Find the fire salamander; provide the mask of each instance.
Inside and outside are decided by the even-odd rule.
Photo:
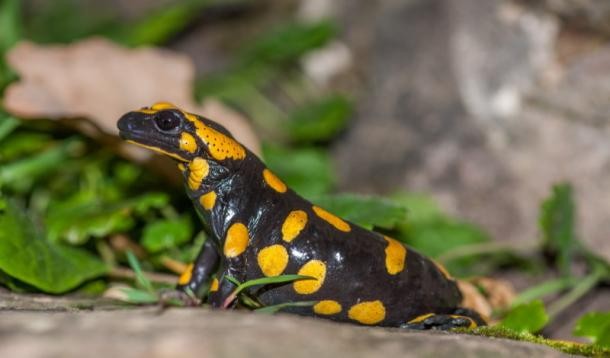
[[[212,120],[184,111],[168,103],[157,103],[152,106],[127,113],[117,122],[121,137],[128,141],[176,159],[184,177],[187,193],[201,217],[209,237],[196,259],[179,279],[178,290],[196,292],[209,291],[208,302],[219,309],[236,286],[226,278],[231,276],[242,282],[252,279],[287,274],[301,274],[312,278],[250,291],[264,305],[301,301],[317,302],[307,307],[287,307],[282,311],[368,325],[406,327],[418,329],[464,327],[474,327],[485,323],[476,312],[459,307],[462,297],[454,279],[439,265],[392,238],[361,228],[304,199],[293,191],[223,127]]]

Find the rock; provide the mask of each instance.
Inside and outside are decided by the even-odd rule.
[[[552,185],[561,181],[572,182],[576,195],[579,237],[605,257],[610,259],[610,243],[607,239],[610,216],[610,150],[608,117],[610,92],[610,43],[587,46],[586,50],[574,52],[567,62],[558,61],[557,51],[563,24],[555,14],[527,3],[508,0],[465,0],[458,3],[445,0],[389,0],[384,2],[344,1],[339,13],[344,29],[344,40],[355,53],[354,60],[364,81],[354,124],[334,149],[343,189],[364,192],[391,192],[397,189],[431,192],[449,212],[479,224],[498,240],[511,241],[519,245],[537,238],[537,219],[541,200],[549,195]]]
[[[606,0],[545,0],[542,5],[550,11],[554,12],[561,16],[568,21],[580,26],[584,26],[589,28],[606,34],[610,34],[610,3]]]
[[[438,332],[403,331],[395,329],[369,328],[285,315],[272,316],[245,312],[211,311],[203,309],[170,309],[162,312],[154,308],[119,311],[64,313],[4,312],[0,321],[0,357],[106,357],[110,356],[149,357],[293,357],[338,357],[347,355],[351,357],[419,357],[424,356],[447,357],[491,356],[498,357],[531,356],[562,357],[566,355],[546,347],[528,343]]]

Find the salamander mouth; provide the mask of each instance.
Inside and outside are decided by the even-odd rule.
[[[121,130],[119,133],[119,137],[127,142],[150,150],[170,157],[179,161],[185,162],[189,162],[191,160],[185,157],[184,157],[179,153],[173,152],[164,148],[170,147],[167,142],[155,138],[150,136],[143,133],[141,134],[136,132],[130,131],[125,131]]]

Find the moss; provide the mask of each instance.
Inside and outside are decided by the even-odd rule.
[[[603,357],[610,356],[610,349],[595,345],[573,342],[549,339],[539,336],[527,333],[521,333],[501,327],[479,327],[474,329],[466,329],[462,328],[453,330],[454,332],[487,337],[502,338],[545,345],[568,354],[579,355],[593,357]]]

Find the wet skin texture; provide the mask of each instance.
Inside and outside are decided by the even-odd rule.
[[[297,273],[314,278],[281,285],[269,286],[249,291],[264,305],[301,301],[316,301],[316,305],[305,307],[289,307],[282,311],[368,325],[404,327],[423,329],[434,328],[445,329],[458,326],[473,327],[484,323],[476,312],[459,308],[462,296],[455,282],[443,268],[399,242],[341,219],[305,200],[289,188],[267,168],[254,154],[237,142],[227,130],[211,120],[183,111],[168,103],[158,103],[150,107],[127,113],[118,122],[121,138],[169,156],[178,161],[185,180],[186,190],[202,220],[209,238],[196,260],[180,278],[178,289],[201,293],[209,287],[208,302],[214,307],[224,307],[226,299],[236,287],[224,277],[231,276],[242,282],[261,277]]]

